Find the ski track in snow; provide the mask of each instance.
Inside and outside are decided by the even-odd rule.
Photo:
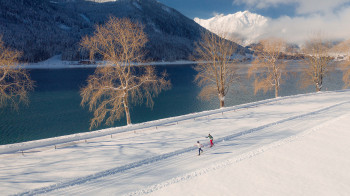
[[[295,140],[313,132],[325,126],[333,123],[341,119],[345,118],[349,118],[349,114],[346,114],[339,117],[323,123],[320,125],[308,130],[303,132],[269,144],[262,146],[255,150],[244,153],[240,155],[233,159],[230,159],[226,161],[212,165],[208,167],[201,169],[179,176],[158,184],[153,185],[137,191],[125,194],[129,196],[134,195],[141,195],[148,194],[166,187],[173,184],[183,181],[189,180],[193,178],[207,173],[215,170],[223,168],[229,165],[231,165],[246,159],[251,158],[271,149],[278,147],[289,142],[295,141]]]
[[[306,130],[314,130],[321,126],[331,123],[338,119],[344,117],[344,112],[338,115],[325,122],[320,118],[314,118],[318,116],[325,117],[331,111],[338,111],[340,107],[348,106],[350,102],[346,101],[332,105],[306,113],[290,117],[250,129],[215,139],[215,145],[213,149],[205,148],[205,152],[201,158],[207,167],[203,169],[203,164],[196,164],[201,170],[193,166],[190,168],[185,168],[180,171],[176,171],[180,166],[193,161],[193,158],[197,151],[197,147],[189,147],[163,154],[110,169],[90,175],[59,183],[46,187],[30,190],[16,195],[36,195],[40,194],[59,195],[83,195],[99,193],[103,187],[116,187],[112,194],[116,195],[125,194],[136,195],[148,193],[171,184],[191,178],[225,166],[256,155],[272,147],[280,145],[284,142],[289,141],[297,135],[306,132]],[[130,190],[126,189],[122,192],[118,192],[118,184],[127,181],[133,182],[139,178],[144,178],[148,176],[152,176],[152,172],[157,170],[172,171],[167,177],[159,176],[156,182],[151,180],[147,186],[139,187],[139,191],[130,188]],[[252,104],[248,104],[244,107],[240,108],[252,107],[277,101],[283,100],[283,97],[278,99],[266,100]],[[217,154],[223,157],[221,162],[210,162],[210,154]],[[289,132],[284,130],[285,126],[292,130]],[[227,160],[227,154],[230,154],[231,159]],[[250,139],[256,142],[249,143]],[[293,128],[301,130],[294,131]],[[216,111],[216,113],[221,113],[221,111]],[[232,160],[232,154],[234,154],[234,158]],[[307,123],[304,122],[308,118]],[[154,174],[160,173],[159,171]],[[205,114],[204,117],[209,114]]]
[[[5,145],[0,145],[0,155],[3,154],[22,153],[28,150],[36,148],[41,148],[58,145],[90,139],[100,137],[116,134],[118,134],[140,130],[149,128],[154,127],[168,126],[174,123],[203,117],[227,112],[238,111],[243,109],[247,109],[261,106],[262,105],[272,104],[275,102],[280,102],[287,99],[288,100],[298,98],[300,97],[317,96],[335,92],[323,92],[318,94],[312,93],[295,95],[283,97],[274,98],[235,106],[227,107],[219,109],[184,115],[176,117],[172,117],[133,125],[114,128],[110,128],[84,133],[80,133],[64,136],[32,141],[20,143]],[[346,90],[334,91],[336,92],[347,92]]]

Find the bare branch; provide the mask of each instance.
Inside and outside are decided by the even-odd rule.
[[[97,26],[93,37],[85,37],[80,45],[90,51],[90,59],[93,59],[95,54],[101,55],[103,59],[109,62],[107,66],[98,67],[93,75],[89,76],[87,81],[88,85],[81,89],[80,93],[82,97],[81,105],[88,105],[90,110],[94,112],[94,118],[91,120],[90,129],[99,125],[104,121],[110,125],[116,120],[120,119],[125,112],[127,120],[127,124],[131,124],[130,111],[129,113],[130,103],[142,103],[146,98],[146,106],[153,107],[153,97],[157,96],[161,91],[170,87],[170,81],[166,79],[166,73],[159,77],[156,73],[154,67],[150,66],[134,66],[134,64],[142,62],[144,57],[144,46],[147,42],[147,38],[141,25],[132,22],[128,19],[119,19],[112,16],[109,21],[104,25]]]
[[[333,61],[329,54],[330,48],[330,42],[322,37],[322,36],[318,34],[313,36],[310,40],[306,42],[303,51],[306,57],[305,59],[305,63],[308,67],[306,69],[303,73],[302,80],[302,87],[306,87],[311,85],[315,85],[316,92],[321,91],[323,84],[324,79],[329,71],[329,69]]]
[[[270,90],[274,89],[275,93],[275,97],[278,97],[280,86],[283,81],[281,76],[286,73],[285,71],[286,67],[286,63],[283,59],[283,53],[286,48],[286,45],[284,40],[276,38],[271,38],[260,41],[259,43],[254,49],[256,57],[248,71],[248,78],[254,75],[255,79],[254,83],[255,91],[254,89],[255,95],[260,89],[265,93]]]
[[[237,49],[237,44],[234,43],[225,39],[225,35],[223,34],[219,36],[209,32],[202,33],[202,41],[197,44],[196,50],[194,56],[194,60],[199,62],[194,69],[198,72],[195,78],[196,83],[203,88],[199,96],[204,99],[209,99],[214,96],[218,96],[220,103],[220,107],[224,107],[224,99],[233,83],[238,81],[237,67],[235,64],[235,60],[232,58],[235,53]]]
[[[13,107],[13,108],[17,110],[20,103],[28,104],[28,92],[33,90],[34,82],[30,79],[29,75],[26,70],[22,69],[18,66],[18,60],[21,55],[21,53],[17,51],[11,50],[5,47],[2,41],[2,37],[0,34],[0,107],[5,107],[3,106],[9,105]]]

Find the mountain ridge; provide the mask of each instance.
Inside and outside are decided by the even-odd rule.
[[[0,0],[0,34],[3,34],[3,40],[6,46],[23,52],[23,57],[20,61],[33,62],[37,62],[45,60],[56,55],[62,55],[62,60],[75,60],[86,59],[88,55],[80,50],[79,42],[85,35],[93,35],[95,24],[104,24],[110,15],[118,17],[125,17],[143,24],[149,41],[146,45],[146,50],[148,51],[147,58],[153,61],[165,61],[188,60],[194,50],[195,42],[199,41],[202,32],[207,31],[202,27],[176,10],[154,0],[121,0],[101,3],[84,0],[57,0],[53,1],[45,0],[12,0],[11,2],[7,0]]]

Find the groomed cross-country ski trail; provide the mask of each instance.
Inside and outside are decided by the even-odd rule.
[[[37,148],[30,148],[22,152],[9,152],[0,155],[1,163],[0,191],[9,195],[134,195],[149,193],[165,188],[170,185],[189,180],[225,167],[234,163],[241,162],[289,142],[308,133],[350,118],[350,91],[340,91],[302,95],[273,99],[255,103],[227,108],[223,110],[211,111],[186,116],[185,119],[158,121],[151,126],[146,126],[124,131],[109,132],[103,136],[63,143],[61,138],[57,139],[56,149],[46,141],[41,143],[36,141]],[[197,140],[205,145],[203,154],[197,156],[198,150],[195,145]],[[214,148],[209,148],[209,141],[206,137],[210,132],[214,138]],[[66,140],[73,137],[65,136]],[[56,141],[52,138],[50,142]],[[25,143],[20,145],[25,147]]]

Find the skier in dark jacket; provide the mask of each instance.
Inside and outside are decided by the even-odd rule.
[[[209,138],[210,140],[210,146],[211,148],[214,144],[213,143],[213,136],[212,138],[211,134],[207,134],[209,135],[205,138]]]

